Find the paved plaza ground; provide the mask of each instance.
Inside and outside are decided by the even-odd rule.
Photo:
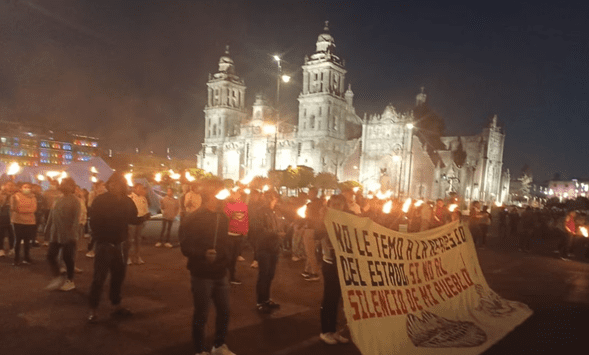
[[[134,355],[193,354],[190,337],[192,305],[186,261],[178,249],[153,248],[160,224],[151,220],[145,234],[143,257],[147,264],[130,266],[123,290],[123,303],[135,312],[134,316],[124,320],[110,319],[110,306],[105,293],[100,308],[100,322],[95,325],[87,324],[87,296],[91,279],[92,260],[78,252],[78,265],[85,271],[75,277],[77,289],[71,292],[45,291],[50,278],[45,258],[46,248],[32,249],[33,265],[13,267],[11,258],[0,258],[0,354],[20,355],[29,354],[125,354]],[[560,353],[585,354],[589,330],[589,264],[580,258],[566,262],[552,256],[556,240],[537,241],[531,254],[518,253],[512,243],[499,244],[496,238],[490,238],[489,247],[478,251],[481,265],[490,287],[503,297],[527,303],[535,312],[533,316],[484,354],[556,354]],[[244,284],[231,287],[231,322],[227,344],[237,355],[262,354],[292,355],[315,354],[360,354],[354,344],[329,346],[319,342],[319,309],[322,293],[322,282],[306,282],[300,275],[304,262],[294,262],[286,257],[280,259],[271,297],[282,305],[281,310],[270,316],[260,316],[255,309],[255,284],[257,271],[249,267],[252,255],[247,249],[244,253],[247,261],[238,263],[238,275]],[[212,316],[207,332],[212,335]]]

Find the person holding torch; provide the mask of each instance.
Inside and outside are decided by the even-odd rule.
[[[202,204],[197,210],[186,215],[182,221],[179,235],[182,254],[188,258],[187,267],[191,274],[191,287],[193,296],[194,308],[192,330],[193,343],[197,354],[209,354],[205,345],[205,329],[211,300],[216,307],[216,318],[214,342],[211,354],[216,355],[233,355],[225,343],[225,338],[227,334],[230,312],[229,307],[229,284],[227,273],[231,258],[228,230],[229,220],[222,208],[222,201],[231,194],[225,189],[222,181],[212,180],[204,183],[201,190]]]

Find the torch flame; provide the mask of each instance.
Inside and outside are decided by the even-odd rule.
[[[60,172],[54,171],[49,171],[46,173],[46,177],[47,176],[51,178],[54,178],[60,175]]]
[[[38,174],[37,176],[37,180],[42,181],[46,180],[45,179],[45,178],[42,174]]]
[[[451,204],[448,208],[448,209],[450,212],[454,212],[458,206],[457,204]]]
[[[307,205],[305,205],[303,206],[297,210],[297,214],[302,218],[306,218]]]
[[[97,169],[93,166],[90,168],[90,172],[93,173],[98,173]]]
[[[393,204],[391,200],[389,200],[383,205],[382,212],[386,214],[389,214],[391,212]]]
[[[588,231],[586,227],[583,226],[579,228],[581,233],[583,236],[583,237],[587,238],[589,236]]]
[[[162,174],[160,173],[156,173],[154,179],[157,182],[161,182],[162,178]]]
[[[270,188],[268,185],[264,185],[262,189],[263,192],[265,192],[269,190]]]
[[[501,207],[502,205],[500,202],[496,201],[495,203],[496,207]]]
[[[240,181],[242,184],[247,185],[253,180],[253,176],[249,175],[251,176],[248,176],[241,180]]]
[[[404,203],[402,209],[404,213],[406,213],[408,212],[410,207],[412,203],[412,199],[411,198],[407,198]]]
[[[219,200],[225,200],[228,196],[229,198],[230,194],[229,190],[225,189],[223,189],[214,197]]]
[[[187,181],[191,182],[196,180],[195,177],[193,177],[187,170],[185,173],[185,177]]]
[[[380,191],[379,190],[376,194],[376,197],[381,200],[384,200],[390,198],[392,194],[392,192],[391,190],[387,190],[387,191],[383,193]]]
[[[98,180],[96,176],[91,176],[91,177],[90,179],[92,183],[96,183]]]
[[[245,194],[249,195],[251,192],[252,191],[248,188],[245,188],[244,190]]]
[[[239,186],[236,186],[232,188],[233,193],[234,192],[237,192],[239,190]]]
[[[17,175],[21,168],[18,163],[14,162],[10,164],[7,170],[7,175]]]
[[[126,173],[125,175],[124,173],[124,178],[125,178],[129,187],[133,187],[134,186],[133,181],[133,174],[131,173]]]
[[[423,200],[417,200],[414,205],[417,207],[421,206],[424,202]]]
[[[68,177],[68,174],[65,171],[61,172],[61,173],[57,179],[59,183],[60,185],[63,179]]]
[[[352,189],[354,193],[357,193],[359,191],[359,187],[357,186]]]

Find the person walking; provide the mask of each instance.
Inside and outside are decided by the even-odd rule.
[[[230,249],[231,249],[229,269],[229,282],[234,285],[238,285],[242,283],[236,276],[236,264],[241,252],[243,241],[249,230],[249,223],[248,206],[244,203],[241,195],[237,191],[231,196],[231,200],[225,204],[224,211],[229,219],[229,229],[228,233],[230,242]]]
[[[168,248],[172,248],[173,246],[170,242],[171,229],[174,222],[180,210],[180,204],[178,200],[174,196],[173,190],[168,187],[166,196],[161,200],[160,204],[162,212],[162,227],[160,235],[160,239],[155,245],[155,247],[161,247],[162,245]]]
[[[22,262],[24,264],[29,264],[32,262],[30,258],[30,242],[36,235],[36,222],[35,213],[37,209],[37,204],[36,199],[32,193],[31,186],[29,183],[23,183],[19,191],[12,195],[10,207],[11,221],[14,229],[15,239],[15,245],[14,266],[21,265],[20,253],[21,241],[24,247],[24,256]]]
[[[229,302],[229,284],[227,274],[227,270],[230,260],[230,243],[228,233],[229,220],[222,210],[221,202],[215,196],[224,188],[223,181],[212,180],[204,183],[202,187],[202,204],[200,208],[188,214],[183,218],[180,233],[180,244],[182,254],[187,257],[187,267],[191,275],[191,285],[194,307],[192,326],[192,338],[197,355],[204,355],[209,354],[205,342],[205,329],[211,300],[216,309],[215,333],[211,355],[236,355],[226,346],[225,339],[227,334],[230,315]]]
[[[59,186],[62,196],[54,202],[53,206],[49,214],[45,227],[45,235],[49,243],[47,258],[54,279],[46,289],[51,290],[59,289],[63,291],[70,291],[76,288],[73,281],[74,275],[74,258],[76,250],[76,241],[78,238],[80,230],[80,221],[81,209],[80,202],[74,194],[76,188],[76,184],[72,178],[64,178]],[[60,250],[67,270],[67,278],[63,279],[60,275],[60,268],[57,260]]]
[[[14,249],[15,239],[10,217],[10,205],[11,197],[14,193],[16,189],[15,185],[11,180],[3,184],[0,193],[0,257],[4,257],[8,254],[10,256],[14,254]],[[5,252],[5,238],[8,238],[8,253]]]
[[[199,192],[199,184],[193,183],[190,191],[188,191],[184,197],[184,205],[187,215],[199,209],[202,203],[202,198]]]
[[[148,202],[146,196],[146,188],[141,184],[135,184],[133,191],[129,196],[136,206],[137,212],[137,217],[129,226],[129,230],[130,254],[127,261],[128,265],[134,264],[140,265],[145,263],[140,256],[140,252],[142,235],[142,231],[145,223],[150,217]]]
[[[260,219],[255,221],[255,231],[257,235],[257,252],[259,271],[256,286],[257,308],[260,313],[269,313],[273,310],[279,308],[279,304],[275,303],[270,297],[270,291],[272,282],[274,278],[280,251],[280,247],[285,234],[280,228],[278,219],[275,208],[279,200],[279,196],[277,192],[273,191],[267,191],[264,195],[264,206],[259,210]]]
[[[128,226],[137,219],[137,209],[134,202],[127,195],[127,182],[122,174],[115,172],[108,180],[106,184],[107,192],[96,197],[89,212],[92,236],[95,241],[95,247],[94,272],[89,294],[90,314],[87,321],[94,324],[97,320],[97,311],[104,283],[110,272],[110,288],[109,296],[111,303],[115,308],[112,316],[131,316],[131,311],[121,305],[122,298],[121,290],[125,275],[129,248],[127,244],[128,236]]]
[[[531,248],[530,246],[532,238],[536,223],[536,217],[531,207],[528,205],[522,214],[521,219],[521,230],[519,242],[518,247],[518,251],[522,252],[529,252]]]
[[[480,217],[481,219],[480,210],[480,201],[474,201],[471,206],[469,215],[468,226],[471,232],[475,246],[479,246],[481,242]]]
[[[437,199],[436,204],[433,210],[432,214],[432,218],[431,227],[434,228],[441,226],[447,223],[448,217],[448,210],[444,204],[444,201],[441,199]]]
[[[318,273],[318,260],[316,252],[317,246],[317,240],[320,240],[321,234],[325,229],[324,224],[320,217],[324,206],[324,200],[318,197],[318,190],[315,188],[310,188],[308,196],[311,201],[307,204],[306,215],[306,226],[303,235],[303,240],[306,255],[305,266],[302,276],[308,281],[317,281],[320,279]]]

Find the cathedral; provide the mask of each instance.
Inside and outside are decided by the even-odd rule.
[[[208,77],[208,99],[205,109],[205,136],[199,156],[199,167],[225,179],[240,180],[266,174],[271,169],[282,170],[292,166],[307,166],[318,172],[333,173],[340,181],[353,180],[360,182],[367,191],[389,191],[393,196],[438,199],[455,194],[467,201],[481,200],[487,203],[506,201],[509,193],[509,173],[502,168],[505,135],[495,118],[475,136],[441,136],[442,149],[431,149],[431,145],[423,136],[418,134],[413,111],[399,112],[390,104],[379,114],[361,117],[355,112],[351,87],[345,85],[346,70],[343,60],[335,54],[335,42],[326,22],[323,32],[318,36],[315,53],[306,56],[302,67],[303,87],[299,96],[298,125],[279,121],[278,114],[262,95],[257,95],[250,111],[245,105],[245,83],[236,73],[234,64],[227,49],[219,61],[218,72]],[[416,96],[416,108],[426,103],[426,95],[423,90]]]

